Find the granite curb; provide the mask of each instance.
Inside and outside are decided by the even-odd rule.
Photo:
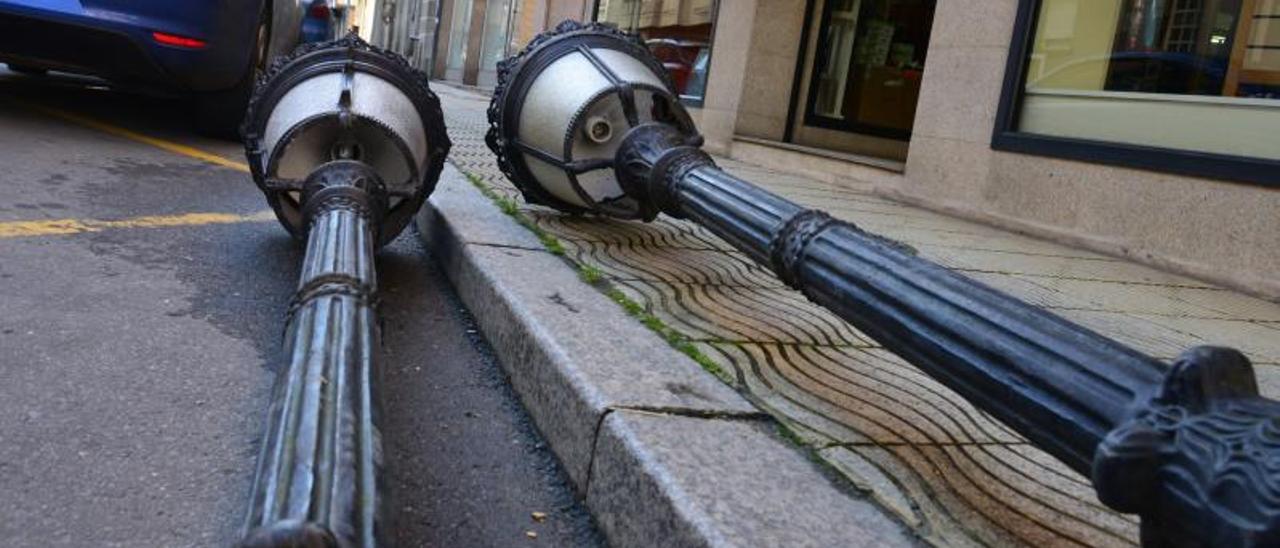
[[[612,546],[754,546],[909,545],[919,543],[914,534],[861,493],[814,462],[811,455],[784,439],[773,419],[637,321],[604,294],[582,280],[570,262],[548,251],[536,235],[507,215],[452,165],[447,165],[436,190],[417,218],[418,230],[489,341],[533,421],[566,470],[575,489]]]

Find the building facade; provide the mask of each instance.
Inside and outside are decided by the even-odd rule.
[[[592,16],[592,4],[587,0],[558,1],[554,0],[425,0],[436,4],[438,10],[434,46],[435,53],[430,72],[433,78],[483,88],[492,88],[496,82],[496,62],[518,51],[535,36],[564,19],[586,20]]]
[[[721,0],[715,5],[703,96],[689,103],[712,151],[757,163],[784,168],[943,211],[1206,279],[1276,300],[1280,294],[1280,0]],[[668,0],[640,4],[698,4]]]

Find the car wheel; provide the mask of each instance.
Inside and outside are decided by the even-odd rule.
[[[269,34],[270,30],[268,13],[265,8],[259,19],[251,62],[246,73],[236,85],[230,89],[198,94],[195,103],[195,123],[199,131],[210,136],[234,140],[240,140],[239,127],[243,119],[254,86],[259,76],[265,72],[268,61]]]
[[[11,71],[28,75],[39,76],[47,74],[47,69],[15,64],[8,64],[8,67]]]

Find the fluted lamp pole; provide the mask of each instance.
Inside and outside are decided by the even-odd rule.
[[[700,147],[702,142],[659,63],[637,38],[605,25],[565,22],[499,65],[499,83],[488,113],[491,127],[487,140],[502,168],[528,201],[567,211],[650,221],[661,213],[695,222],[722,238],[819,303],[1091,480],[1101,501],[1117,511],[1141,515],[1141,539],[1147,546],[1280,546],[1280,403],[1260,397],[1251,364],[1239,351],[1211,346],[1189,349],[1170,366],[1104,336],[916,256],[910,248],[785,199],[720,170]]]
[[[425,77],[395,55],[370,46],[353,35],[334,42],[306,47],[275,66],[256,88],[244,126],[247,156],[253,177],[284,227],[307,247],[298,286],[290,306],[285,333],[286,360],[274,385],[243,538],[242,547],[374,547],[383,536],[378,474],[383,454],[378,426],[377,369],[378,330],[375,250],[398,236],[436,184],[449,146],[438,99],[428,88]]]

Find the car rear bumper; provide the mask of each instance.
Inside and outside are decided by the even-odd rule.
[[[249,64],[260,0],[160,0],[0,0],[0,61],[99,76],[109,79],[189,91],[211,91],[232,87],[243,77]],[[154,42],[152,32],[162,32],[203,40],[207,46],[197,49],[168,46]]]

